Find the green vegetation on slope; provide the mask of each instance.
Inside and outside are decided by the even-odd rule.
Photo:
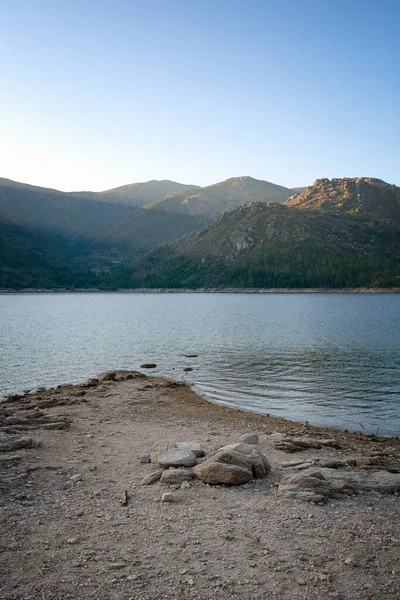
[[[259,203],[254,203],[226,214],[221,220],[207,228],[154,251],[134,265],[132,287],[175,287],[179,288],[214,287],[342,287],[395,286],[400,285],[400,240],[397,229],[373,222],[361,220],[354,217],[298,210],[276,205],[270,206]]]
[[[228,212],[210,226],[199,230],[202,225],[215,219],[217,212],[244,202],[247,196],[253,197],[260,188],[262,194],[271,184],[247,178],[234,178],[222,183],[191,191],[201,199],[196,201],[194,215],[180,205],[176,213],[160,203],[139,209],[105,200],[99,202],[71,194],[0,180],[0,212],[4,212],[0,224],[0,287],[17,289],[30,288],[89,288],[112,289],[136,287],[173,288],[225,287],[339,287],[400,286],[400,188],[372,178],[333,180],[323,179],[288,200],[284,205],[255,202]],[[187,190],[170,195],[176,200],[183,193],[185,205],[190,207]],[[146,191],[150,194],[161,187],[151,185]],[[173,182],[147,182],[151,184],[173,184]],[[213,196],[204,191],[213,188]]]

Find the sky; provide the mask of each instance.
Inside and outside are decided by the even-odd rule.
[[[187,184],[208,185],[230,177],[247,175],[289,187],[308,185],[318,178],[372,176],[400,186],[400,2],[396,0],[0,0],[0,177],[63,190],[103,190],[138,181],[169,179]]]

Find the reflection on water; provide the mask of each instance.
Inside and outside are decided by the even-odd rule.
[[[0,395],[42,385],[47,386],[69,381],[77,382],[108,368],[137,368],[143,362],[157,362],[156,373],[193,382],[197,391],[215,402],[321,425],[359,429],[390,435],[400,435],[400,295],[304,294],[69,294],[65,295],[0,295]],[[195,359],[179,356],[190,353],[199,354]],[[193,366],[193,372],[184,375],[183,368]]]

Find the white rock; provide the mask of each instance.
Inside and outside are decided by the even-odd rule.
[[[173,494],[171,493],[164,493],[161,498],[161,502],[166,503],[170,503],[175,501],[175,498]]]
[[[174,467],[193,467],[196,463],[196,457],[195,453],[190,450],[184,449],[175,448],[171,448],[164,453],[158,456],[157,460],[160,465],[165,468]]]
[[[204,456],[204,451],[201,447],[200,443],[196,442],[176,442],[175,444],[176,448],[177,448],[181,450],[188,450],[193,452],[196,456],[196,457],[200,457]]]

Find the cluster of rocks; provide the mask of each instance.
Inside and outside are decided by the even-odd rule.
[[[100,373],[96,378],[89,378],[84,384],[89,387],[94,387],[104,382],[111,381],[119,381],[130,380],[140,378],[144,379],[148,376],[140,372],[133,370],[110,370]],[[142,368],[153,368],[157,365],[150,364],[148,365],[142,365]]]
[[[114,370],[103,372],[95,378],[91,378],[81,385],[66,384],[60,385],[55,388],[40,388],[35,391],[26,390],[23,394],[14,394],[9,396],[6,401],[0,404],[0,452],[9,452],[34,446],[34,439],[21,433],[36,429],[64,429],[70,426],[70,422],[66,417],[60,416],[52,417],[42,410],[53,406],[69,405],[86,401],[85,396],[89,388],[98,386],[105,382],[120,381],[137,378],[146,378],[145,374],[131,370]]]
[[[257,447],[258,439],[257,435],[243,436],[241,442],[226,445],[206,455],[200,444],[196,442],[177,442],[163,450],[156,447],[149,460],[160,468],[146,476],[139,485],[147,485],[159,481],[163,484],[176,485],[181,485],[195,478],[205,483],[215,485],[221,484],[228,485],[238,485],[246,483],[255,478],[265,477],[271,469],[268,459]]]
[[[11,452],[16,450],[33,446],[33,441],[31,437],[23,436],[21,438],[21,433],[34,429],[66,429],[69,425],[69,421],[63,417],[51,417],[37,407],[30,409],[24,409],[18,406],[13,406],[8,403],[4,403],[0,408],[0,452]]]
[[[207,454],[198,442],[176,442],[169,445],[157,444],[150,455],[141,458],[142,463],[153,463],[158,468],[141,480],[140,485],[147,485],[159,482],[166,485],[185,487],[190,487],[190,482],[195,479],[211,485],[227,485],[231,486],[245,484],[252,480],[265,477],[272,470],[267,457],[258,447],[258,435],[243,435],[239,442],[221,447]],[[282,469],[289,472],[282,476],[278,484],[278,494],[291,499],[320,504],[326,503],[329,499],[344,498],[355,494],[367,492],[390,493],[400,493],[400,474],[395,466],[387,464],[387,453],[377,453],[376,456],[341,458],[314,457],[280,464]],[[280,435],[272,434],[272,445],[280,450],[287,452],[329,447],[337,449],[339,445],[336,440],[305,437],[289,438]],[[170,494],[164,494],[162,498],[166,503],[172,501]]]
[[[284,477],[279,484],[278,493],[287,497],[308,502],[324,503],[331,498],[341,498],[359,493],[374,492],[382,494],[400,494],[400,473],[392,473],[385,470],[381,470],[370,473],[365,471],[347,470],[341,470],[329,468],[310,468],[305,472],[301,472]]]

